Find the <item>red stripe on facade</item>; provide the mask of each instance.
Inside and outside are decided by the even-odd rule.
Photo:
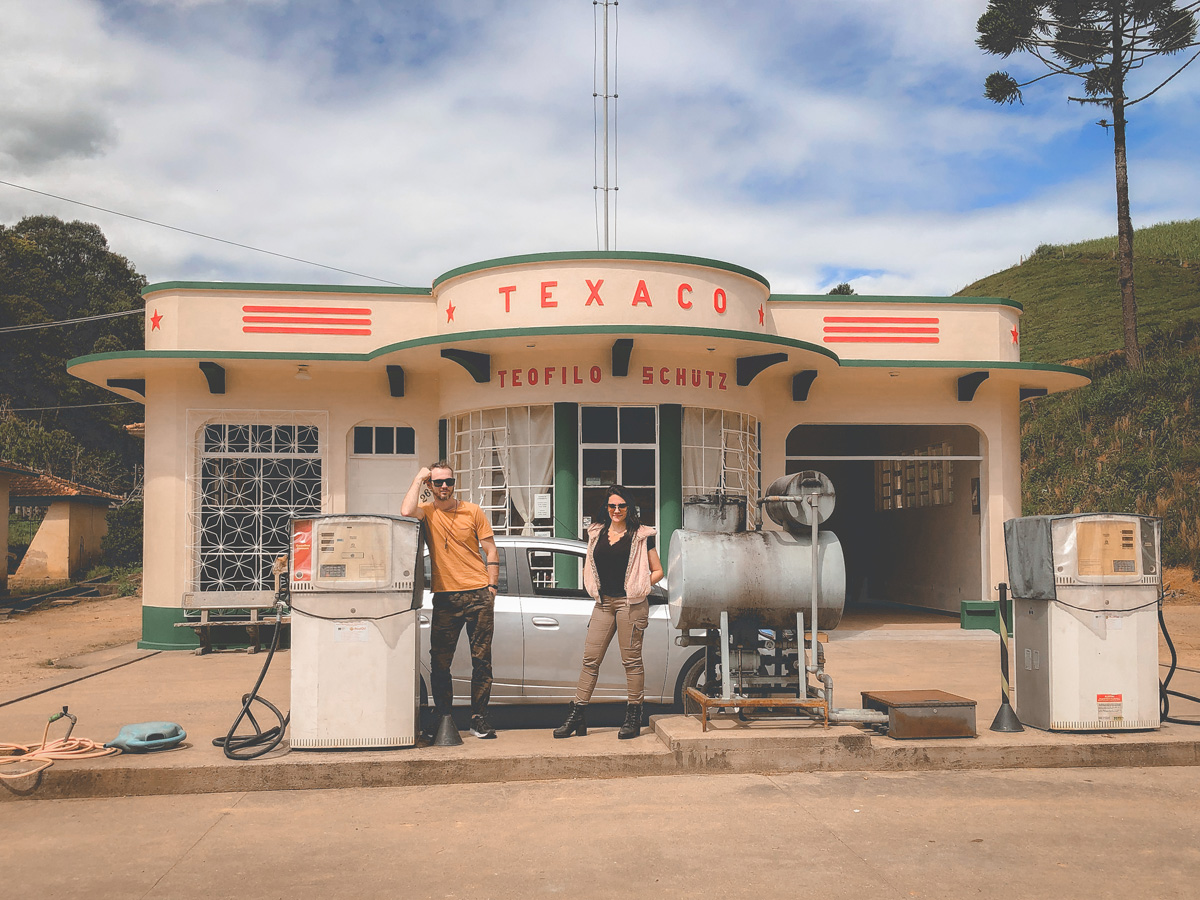
[[[270,306],[242,306],[243,313],[289,313],[312,314],[355,315],[371,315],[371,308],[317,307]]]
[[[317,335],[371,335],[371,329],[329,328],[280,327],[244,325],[242,329],[244,333],[306,334]]]
[[[351,325],[368,326],[372,324],[371,319],[367,318],[329,318],[309,316],[247,316],[243,317],[243,323],[270,323],[293,324],[338,325]]]
[[[939,337],[861,336],[826,336],[823,342],[828,343],[839,342],[837,343],[939,343]]]
[[[864,326],[825,326],[824,333],[875,333],[888,334],[892,333],[903,334],[938,334],[940,329],[936,327]]]
[[[839,322],[848,323],[873,324],[938,324],[940,320],[936,317],[898,317],[882,316],[878,317],[858,316],[827,316],[822,320],[827,323]]]

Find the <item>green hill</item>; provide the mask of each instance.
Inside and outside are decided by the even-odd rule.
[[[955,295],[967,297],[1003,297],[1021,302],[1025,310],[1022,320],[1022,358],[1028,361],[1055,363],[1094,357],[1122,347],[1120,296],[1117,285],[1116,236],[1067,245],[1041,245],[1021,264],[970,284]],[[1162,224],[1135,231],[1135,284],[1139,309],[1139,331],[1144,337],[1200,318],[1200,219]]]
[[[1023,511],[1026,515],[1097,511],[1131,511],[1163,517],[1163,561],[1168,565],[1187,565],[1200,578],[1200,220],[1166,223],[1137,231],[1134,240],[1140,333],[1145,355],[1145,370],[1131,373],[1123,363],[1115,236],[1068,245],[1042,245],[1022,264],[977,281],[956,295],[1006,297],[1023,303],[1022,358],[1031,361],[1056,363],[1068,361],[1087,369],[1094,379],[1088,387],[1031,401],[1022,408]]]

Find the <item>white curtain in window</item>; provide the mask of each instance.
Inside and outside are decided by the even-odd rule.
[[[508,460],[505,471],[509,488],[509,495],[514,507],[523,520],[522,535],[532,535],[534,530],[533,521],[534,495],[548,491],[552,483],[554,459],[554,437],[553,406],[545,405],[510,409]]]
[[[682,460],[684,495],[711,493],[721,489],[722,457],[721,449],[722,415],[720,410],[693,408],[685,408],[683,412]]]

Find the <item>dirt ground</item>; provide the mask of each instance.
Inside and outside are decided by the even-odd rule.
[[[14,614],[0,620],[0,694],[10,693],[46,681],[61,679],[63,669],[74,668],[70,660],[81,655],[137,641],[141,637],[142,603],[140,596],[114,597],[83,600],[74,605]]]
[[[63,671],[78,667],[75,658],[89,653],[131,643],[139,639],[141,630],[141,597],[129,596],[84,600],[74,605],[12,615],[0,621],[0,695],[35,686],[39,682],[60,679]],[[1164,576],[1168,594],[1164,607],[1164,616],[1178,655],[1178,665],[1200,670],[1200,584],[1192,580],[1189,569],[1167,569]],[[1169,662],[1169,651],[1160,634],[1160,661]]]
[[[1178,656],[1178,665],[1200,670],[1200,582],[1193,581],[1191,570],[1184,567],[1164,570],[1164,584],[1166,595],[1163,608],[1163,614]],[[1170,662],[1170,655],[1165,641],[1160,632],[1160,662]]]

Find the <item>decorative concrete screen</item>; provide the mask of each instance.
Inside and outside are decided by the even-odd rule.
[[[193,589],[205,592],[237,592],[270,590],[273,585],[271,570],[273,558],[289,550],[289,522],[293,518],[322,512],[323,480],[320,431],[316,424],[293,421],[209,422],[197,431],[196,466],[191,489]]]

